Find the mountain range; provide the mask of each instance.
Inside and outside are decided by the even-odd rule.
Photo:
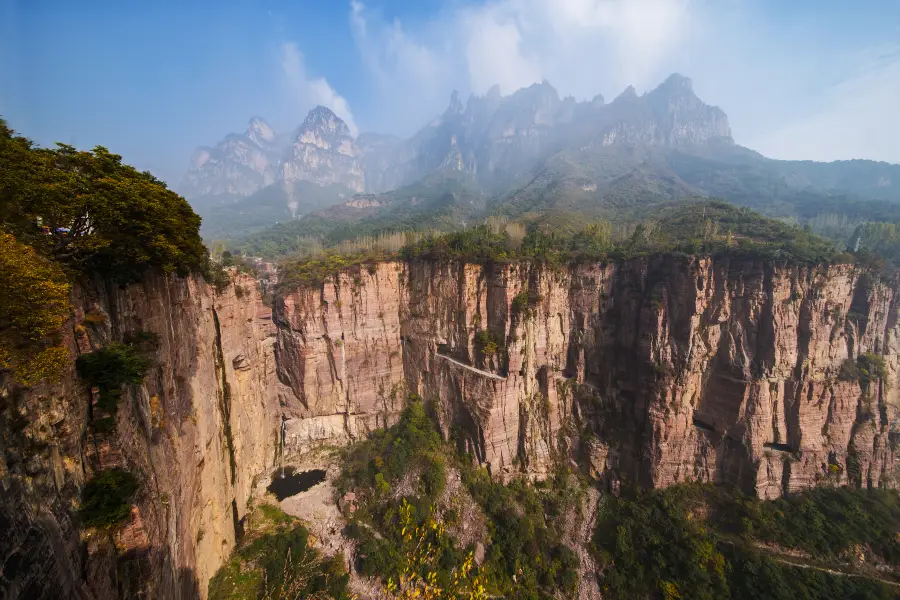
[[[205,237],[235,238],[273,226],[292,235],[327,235],[344,224],[375,230],[386,227],[458,227],[485,213],[500,213],[516,218],[580,219],[585,217],[624,218],[644,212],[651,206],[687,197],[719,197],[778,216],[810,219],[809,207],[829,207],[845,213],[860,202],[900,202],[900,166],[865,160],[826,163],[772,160],[734,142],[726,113],[698,99],[689,78],[674,73],[654,90],[639,96],[631,86],[609,103],[600,94],[586,103],[563,97],[545,80],[504,97],[497,86],[463,104],[455,92],[444,112],[407,139],[367,132],[354,138],[346,124],[329,109],[318,105],[292,134],[278,134],[261,118],[252,118],[244,134],[231,134],[214,146],[198,148],[180,189],[204,218]]]

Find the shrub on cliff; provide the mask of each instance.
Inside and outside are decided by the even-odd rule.
[[[101,472],[88,481],[83,490],[81,506],[79,512],[83,524],[88,527],[111,528],[124,523],[131,515],[131,502],[139,487],[139,482],[134,475],[122,469],[108,469]]]
[[[870,352],[866,352],[857,357],[857,364],[860,384],[864,391],[868,392],[870,384],[886,378],[887,372],[884,357]]]
[[[853,381],[858,382],[864,393],[868,394],[870,390],[870,385],[880,380],[885,380],[887,376],[887,368],[885,362],[884,357],[870,352],[867,352],[859,355],[855,361],[851,359],[847,359],[842,363],[838,378],[843,381]]]
[[[78,357],[76,365],[79,374],[90,386],[99,388],[99,395],[97,406],[107,415],[98,419],[98,415],[94,414],[94,424],[102,429],[110,429],[113,425],[112,421],[117,409],[123,387],[128,384],[135,385],[140,384],[151,363],[146,346],[149,342],[144,343],[145,347],[133,342],[128,344],[112,343],[103,348]]]

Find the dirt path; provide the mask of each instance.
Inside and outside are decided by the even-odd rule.
[[[853,573],[831,569],[826,567],[821,567],[800,562],[789,560],[779,556],[770,554],[775,561],[788,566],[819,571],[834,575],[848,577],[874,580],[895,587],[900,587],[900,583],[872,575]]]

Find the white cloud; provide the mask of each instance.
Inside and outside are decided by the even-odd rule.
[[[350,16],[351,31],[363,62],[366,66],[376,88],[376,125],[395,133],[407,134],[427,121],[446,103],[456,82],[454,76],[460,69],[451,45],[456,42],[454,36],[450,35],[440,20],[425,24],[414,35],[407,31],[399,20],[386,22],[378,11],[373,11],[357,0],[352,0]]]
[[[333,89],[326,79],[322,77],[311,77],[306,70],[303,56],[296,44],[292,42],[285,42],[280,45],[280,58],[282,75],[293,97],[293,101],[305,109],[320,105],[328,107],[346,123],[353,135],[357,135],[358,129],[352,112],[347,101]]]
[[[831,160],[873,157],[900,164],[900,116],[900,46],[867,58],[845,79],[828,90],[820,107],[813,112],[750,141],[753,146],[768,156],[790,159]]]
[[[534,58],[523,55],[523,40],[521,32],[515,22],[505,19],[495,9],[468,13],[464,25],[467,31],[466,56],[469,74],[469,84],[473,90],[484,92],[496,83],[504,94],[508,94],[541,80],[541,70]]]
[[[508,0],[496,0],[488,4],[465,10],[461,34],[468,39],[470,52],[468,57],[470,82],[474,91],[482,91],[505,80],[525,84],[546,79],[578,95],[593,96],[601,87],[614,86],[619,90],[630,84],[645,86],[658,82],[659,68],[670,50],[685,34],[689,26],[688,0]]]
[[[601,92],[609,100],[631,84],[641,93],[654,87],[674,71],[693,78],[698,95],[708,103],[722,107],[729,116],[737,141],[775,157],[829,160],[853,157],[900,161],[900,76],[900,59],[896,50],[853,64],[852,55],[873,44],[897,39],[897,24],[869,17],[852,28],[843,20],[813,8],[786,12],[745,0],[460,0],[427,19],[404,22],[384,19],[380,12],[358,0],[351,0],[350,25],[360,55],[377,86],[372,102],[372,126],[407,135],[444,109],[451,90],[481,94],[497,83],[505,94],[545,78],[562,94],[586,100]]]
[[[690,0],[493,0],[477,5],[461,5],[440,12],[429,21],[416,22],[412,29],[398,20],[389,21],[359,0],[350,1],[350,26],[362,60],[379,88],[382,111],[397,117],[387,119],[387,125],[421,123],[443,110],[452,89],[481,94],[497,83],[505,94],[546,78],[563,93],[589,99],[599,92],[616,93],[631,84],[641,87],[653,86],[668,74],[662,63],[670,62],[672,49],[686,35],[691,24]]]

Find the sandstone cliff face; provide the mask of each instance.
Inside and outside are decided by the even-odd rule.
[[[255,478],[274,462],[278,425],[267,379],[274,375],[273,338],[253,280],[244,278],[217,295],[201,280],[159,277],[122,289],[100,285],[77,286],[74,294],[75,316],[64,334],[73,358],[137,330],[154,333],[159,338],[153,366],[141,385],[129,388],[120,401],[115,434],[99,434],[87,427],[88,406],[95,400],[75,373],[74,362],[60,385],[22,390],[5,381],[0,389],[2,404],[0,470],[0,520],[3,587],[11,598],[108,598],[119,597],[186,598],[205,597],[208,580],[231,550]],[[79,532],[73,520],[83,485],[96,471],[121,466],[137,474],[142,483],[130,523],[114,536]]]
[[[95,283],[74,289],[75,315],[63,332],[74,361],[59,385],[23,389],[0,381],[0,558],[2,587],[10,598],[205,597],[208,581],[232,549],[252,492],[280,460],[291,460],[317,446],[345,444],[395,421],[410,391],[424,397],[438,417],[443,433],[499,477],[544,477],[559,461],[569,461],[615,490],[622,480],[660,487],[687,480],[729,482],[766,498],[819,484],[896,485],[897,408],[900,403],[900,335],[896,289],[850,266],[804,268],[753,261],[661,257],[557,269],[525,264],[483,266],[399,261],[348,270],[322,285],[308,287],[276,299],[271,320],[251,279],[242,278],[217,295],[202,280],[154,277],[123,289]],[[101,434],[88,427],[88,413],[96,399],[75,374],[74,357],[139,330],[157,334],[154,365],[141,384],[128,389],[120,401],[115,434]],[[80,531],[75,516],[84,483],[99,470],[119,465],[139,474],[142,484],[130,523],[113,536]],[[841,375],[842,368],[869,351],[884,358],[886,377],[868,384]]]
[[[394,418],[402,404],[393,392],[405,386],[434,405],[444,431],[499,475],[544,476],[556,460],[572,460],[615,487],[621,478],[659,487],[685,480],[731,482],[767,498],[822,483],[846,483],[852,476],[864,485],[895,485],[894,452],[890,433],[897,405],[898,349],[897,305],[892,288],[848,266],[809,269],[756,262],[666,257],[607,265],[585,265],[559,271],[524,265],[486,267],[424,263],[379,265],[376,271],[345,272],[335,281],[290,295],[277,305],[279,378],[294,392],[288,446],[331,441],[342,443]],[[885,355],[887,379],[867,386],[838,377],[843,364],[866,352]]]
[[[279,395],[287,421],[285,425],[285,452],[301,452],[321,443],[342,444],[357,439],[373,429],[391,424],[402,409],[405,401],[403,360],[401,351],[400,328],[402,279],[405,274],[401,265],[393,263],[381,263],[371,272],[365,269],[342,274],[336,281],[320,288],[308,288],[276,300],[273,316],[278,331],[275,352],[278,378],[284,384]]]

